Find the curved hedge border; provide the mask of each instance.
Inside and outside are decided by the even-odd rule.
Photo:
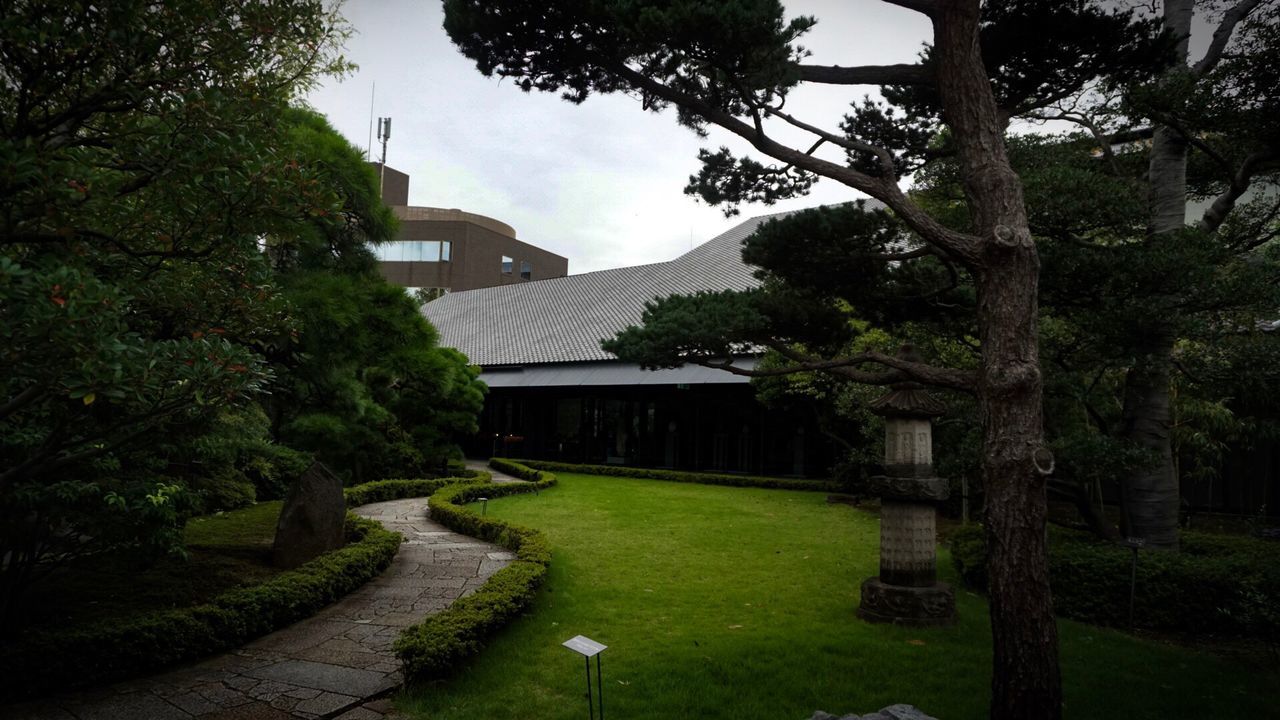
[[[390,564],[403,538],[374,521],[347,514],[346,529],[349,544],[254,586],[231,590],[202,605],[153,614],[131,621],[114,620],[74,629],[36,633],[0,647],[0,698],[15,699],[89,684],[113,681],[235,647],[252,639],[305,618],[377,576]]]
[[[1280,544],[1255,538],[1218,536],[1192,532],[1181,533],[1181,552],[1139,551],[1135,592],[1135,625],[1148,629],[1259,635],[1280,638],[1280,614],[1273,602],[1280,594]],[[1049,572],[1055,610],[1059,615],[1096,624],[1127,627],[1132,551],[1100,540],[1086,533],[1050,528]],[[985,534],[980,525],[954,530],[950,542],[953,563],[968,587],[985,591],[987,584],[987,550]]]
[[[488,482],[492,477],[488,472],[466,471],[468,475],[462,476],[432,479],[391,479],[371,482],[345,489],[344,496],[348,507],[354,507],[375,502],[380,502],[413,497],[427,497],[444,487],[455,484],[478,483]]]
[[[567,472],[701,484],[741,487],[750,487],[831,492],[839,490],[840,486],[835,481],[762,477],[756,476],[687,472],[626,466],[575,464],[536,460],[494,458],[490,463],[496,469],[502,469],[494,462],[513,463],[531,468],[559,472]]]
[[[551,558],[550,543],[540,531],[477,515],[464,505],[481,497],[493,498],[536,491],[554,486],[558,479],[550,472],[541,472],[512,461],[491,460],[491,467],[517,476],[532,478],[532,482],[500,484],[458,484],[441,489],[429,498],[431,518],[455,531],[504,546],[516,553],[516,560],[493,575],[472,594],[457,600],[446,609],[403,631],[395,644],[395,651],[402,662],[407,680],[428,680],[446,675],[462,661],[478,652],[491,634],[517,616],[531,603],[538,587],[545,577]]]

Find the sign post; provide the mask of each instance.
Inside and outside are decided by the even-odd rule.
[[[586,681],[589,716],[593,720],[596,715],[596,705],[598,705],[600,720],[603,720],[602,687],[602,676],[600,654],[608,647],[582,635],[578,635],[566,641],[561,645],[584,656],[586,673]],[[594,655],[596,659],[596,682],[595,703],[593,703],[591,681],[591,659]]]
[[[1129,625],[1132,630],[1134,624],[1136,580],[1136,567],[1138,559],[1139,550],[1145,546],[1146,538],[1124,538],[1123,545],[1132,549],[1131,572],[1131,583],[1129,603]]]

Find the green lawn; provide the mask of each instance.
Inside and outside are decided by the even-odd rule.
[[[281,571],[271,565],[271,546],[282,502],[272,501],[216,515],[190,520],[185,531],[187,558],[163,558],[153,563],[143,563],[129,553],[110,553],[84,558],[72,563],[32,587],[26,628],[60,627],[119,618],[137,617],[147,612],[196,605],[232,588],[258,583]]]
[[[945,720],[986,718],[990,665],[986,603],[972,594],[959,591],[960,624],[951,629],[915,630],[869,625],[855,618],[859,582],[877,571],[877,519],[850,506],[826,504],[821,493],[731,488],[565,474],[559,487],[538,496],[515,496],[488,503],[489,514],[545,530],[555,550],[549,577],[532,611],[509,627],[452,680],[413,689],[399,697],[399,708],[418,718],[580,718],[586,715],[582,661],[559,643],[581,633],[611,646],[603,655],[606,714],[614,718],[712,718],[800,720],[820,708],[834,713],[870,712],[891,703],[910,702]],[[1062,654],[1068,718],[1187,718],[1268,717],[1280,706],[1280,675],[1064,620]],[[954,580],[946,554],[939,560],[944,579]]]

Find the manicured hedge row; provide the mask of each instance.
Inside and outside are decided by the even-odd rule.
[[[1280,630],[1276,611],[1268,611],[1269,599],[1280,597],[1280,544],[1246,537],[1227,537],[1188,532],[1181,534],[1182,552],[1140,551],[1137,566],[1134,615],[1136,626],[1147,629],[1272,635]],[[1060,615],[1097,624],[1127,628],[1132,550],[1101,541],[1089,534],[1052,528],[1050,533],[1049,568],[1055,609]],[[952,532],[951,553],[955,565],[967,586],[983,591],[987,584],[987,550],[982,527],[972,526]]]
[[[518,484],[462,484],[444,488],[430,497],[431,517],[454,531],[501,545],[513,551],[518,559],[493,575],[471,595],[459,599],[448,608],[405,630],[394,646],[403,664],[406,677],[411,680],[425,680],[447,675],[462,661],[478,652],[490,635],[521,613],[531,602],[546,573],[551,557],[549,542],[541,532],[477,514],[464,505],[483,497],[491,499],[508,495],[532,492],[553,486],[557,481],[553,474],[517,466],[509,461],[491,462],[491,468],[523,477],[539,476],[537,480]]]
[[[453,484],[487,482],[491,477],[487,472],[465,471],[469,474],[454,477],[427,479],[391,479],[367,483],[344,489],[347,507],[354,507],[370,503],[414,497],[427,497],[445,486]]]
[[[36,633],[0,647],[0,699],[10,700],[96,683],[107,682],[166,667],[240,645],[249,640],[307,617],[381,573],[391,562],[402,540],[401,535],[384,529],[379,523],[347,514],[348,545],[257,585],[226,592],[207,604],[149,615],[130,621],[117,620],[67,630]]]
[[[489,462],[491,468],[526,481],[537,482],[549,477],[554,479],[554,475],[549,472],[544,472],[534,469],[525,463],[530,461],[520,461],[501,458],[491,458]]]
[[[839,490],[839,485],[833,481],[762,477],[754,476],[689,472],[642,468],[626,466],[574,464],[536,460],[509,460],[495,457],[490,463],[499,462],[514,463],[532,468],[557,472],[566,472],[658,480],[676,482],[743,487],[752,487],[832,492]],[[493,464],[494,469],[503,469]]]

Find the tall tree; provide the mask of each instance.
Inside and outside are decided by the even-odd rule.
[[[1081,1],[1052,6],[1030,2],[990,4],[985,22],[978,0],[887,0],[892,4],[930,18],[934,42],[919,64],[847,68],[809,64],[795,41],[816,22],[811,18],[784,19],[782,6],[770,0],[611,2],[542,6],[513,1],[446,0],[446,30],[483,73],[513,78],[524,90],[560,91],[569,101],[582,102],[593,92],[630,92],[652,111],[674,106],[680,123],[700,132],[713,124],[741,138],[776,165],[734,156],[727,150],[702,155],[704,167],[691,185],[711,202],[778,199],[803,193],[818,175],[881,200],[916,244],[881,241],[867,248],[863,258],[901,264],[924,257],[970,274],[976,294],[976,334],[982,350],[977,369],[942,368],[873,351],[836,359],[811,356],[797,342],[773,345],[793,363],[772,373],[825,368],[866,383],[882,384],[906,378],[975,393],[983,421],[983,472],[987,490],[994,656],[992,718],[1061,717],[1056,628],[1052,614],[1045,556],[1045,478],[1052,465],[1045,456],[1037,330],[1039,260],[1019,182],[1007,156],[1003,137],[1010,117],[1075,92],[1109,67],[1134,64],[1143,33],[1124,16],[1104,13]],[[918,113],[904,121],[872,104],[851,113],[837,131],[794,116],[784,108],[789,90],[799,83],[889,86]],[[965,196],[966,224],[949,226],[901,191],[899,177],[929,157],[928,138],[945,126],[945,153],[955,156]],[[689,360],[735,369],[708,356],[742,340],[724,335],[718,347],[692,347]],[[781,125],[810,134],[812,145],[788,146],[772,134]],[[817,151],[827,144],[845,156],[832,160]]]
[[[1105,162],[1098,164],[1105,173],[1146,190],[1145,232],[1133,233],[1119,241],[1127,250],[1149,258],[1182,259],[1184,271],[1168,272],[1167,277],[1190,277],[1183,272],[1194,267],[1225,269],[1261,259],[1258,251],[1273,237],[1280,197],[1274,191],[1280,160],[1280,81],[1272,61],[1280,49],[1280,3],[1264,0],[1209,1],[1166,0],[1158,8],[1171,44],[1157,77],[1149,82],[1132,82],[1122,77],[1038,112],[1039,117],[1075,123],[1090,134]],[[1177,342],[1188,334],[1188,324],[1204,326],[1204,316],[1215,313],[1218,332],[1256,330],[1245,316],[1225,317],[1227,310],[1257,305],[1259,287],[1239,287],[1234,294],[1205,292],[1211,277],[1203,276],[1197,282],[1145,284],[1152,289],[1142,300],[1143,311],[1128,314],[1128,356],[1120,433],[1133,445],[1143,449],[1152,460],[1135,465],[1122,484],[1125,533],[1146,539],[1148,546],[1176,550],[1181,494],[1173,447],[1171,396]],[[1213,30],[1206,49],[1198,59],[1191,56],[1193,17],[1199,11]],[[1116,261],[1114,237],[1101,252]],[[1249,201],[1249,194],[1260,185],[1271,188]],[[1140,165],[1129,161],[1134,157],[1146,158]]]
[[[289,302],[299,324],[296,341],[272,358],[278,379],[268,400],[275,437],[286,444],[311,451],[354,482],[393,476],[416,476],[436,471],[444,458],[457,454],[456,438],[476,431],[476,418],[483,403],[483,385],[459,352],[438,346],[438,335],[418,310],[417,301],[379,275],[370,245],[390,241],[395,233],[395,218],[379,197],[376,178],[359,151],[314,112],[294,109],[289,112],[287,165],[297,169],[297,194],[312,211],[276,227],[266,242],[284,300]]]
[[[183,489],[165,475],[165,458],[146,454],[145,440],[162,434],[176,440],[196,434],[224,408],[247,403],[271,377],[262,355],[291,328],[258,242],[282,220],[309,211],[291,190],[293,169],[278,161],[280,121],[289,102],[319,77],[348,67],[337,52],[346,32],[343,20],[320,1],[49,2],[17,1],[0,10],[0,274],[0,328],[6,340],[0,365],[0,615],[11,607],[19,590],[52,561],[120,542],[170,547],[179,540],[176,505]]]

